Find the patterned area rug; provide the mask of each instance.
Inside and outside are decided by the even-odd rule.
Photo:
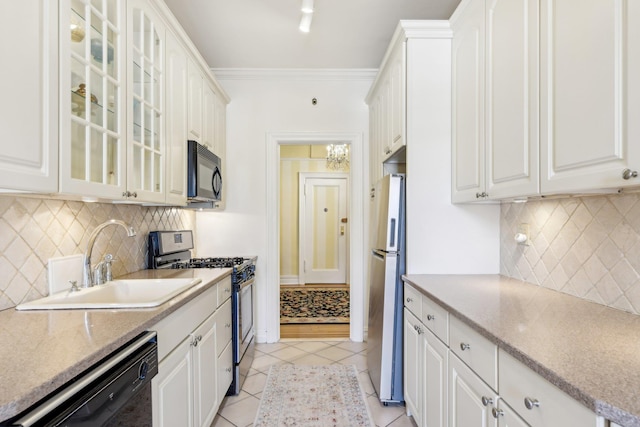
[[[354,365],[331,365],[315,366],[293,365],[273,365],[270,369],[254,425],[256,427],[300,426],[309,427],[324,427],[335,426],[345,427],[374,426],[363,392],[359,384],[357,371]]]
[[[305,286],[297,286],[295,287],[281,287],[280,302],[280,324],[303,323],[349,323],[349,289],[340,289]]]

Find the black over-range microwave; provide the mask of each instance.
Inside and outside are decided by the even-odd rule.
[[[221,201],[222,189],[221,159],[202,145],[195,141],[188,140],[188,168],[187,195],[189,202],[212,202]]]

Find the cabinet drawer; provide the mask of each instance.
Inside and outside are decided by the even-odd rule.
[[[450,349],[473,370],[490,386],[496,391],[498,384],[497,377],[497,346],[455,317],[450,318]]]
[[[448,345],[449,341],[449,316],[448,311],[436,303],[428,297],[422,294],[422,322],[443,342]]]
[[[233,367],[232,346],[230,342],[229,342],[220,355],[217,360],[218,374],[217,382],[218,388],[218,403],[220,403],[225,396],[231,384],[233,376]]]
[[[419,319],[422,317],[421,293],[410,285],[405,282],[404,287],[404,304],[406,308],[410,311]]]
[[[231,340],[232,336],[231,300],[229,299],[215,312],[215,317],[217,336],[217,355],[219,355]]]
[[[578,402],[507,353],[501,349],[499,353],[499,388],[502,398],[532,427],[546,427],[563,425],[588,426],[597,426],[596,414]],[[532,408],[528,409],[527,405]]]
[[[219,282],[217,286],[218,288],[217,294],[218,302],[218,306],[222,305],[225,301],[231,297],[231,290],[232,286],[231,281],[231,277],[227,276]]]

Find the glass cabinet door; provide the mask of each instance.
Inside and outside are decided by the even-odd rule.
[[[123,111],[121,101],[123,97],[122,38],[123,13],[121,0],[69,0],[61,2],[60,19],[60,44],[61,166],[61,188],[63,192],[92,196],[115,198],[119,196],[125,184],[124,180]]]
[[[141,198],[147,201],[164,201],[164,140],[163,92],[164,72],[164,28],[159,20],[151,11],[144,8],[144,3],[139,1],[131,1],[129,9],[130,49],[130,112],[128,171],[128,186],[130,197]]]

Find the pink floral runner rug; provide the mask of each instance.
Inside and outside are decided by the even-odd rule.
[[[307,427],[370,427],[374,427],[364,394],[358,382],[358,374],[354,365],[324,365],[316,366],[294,365],[273,365],[270,369],[254,425],[256,427],[302,426]]]

